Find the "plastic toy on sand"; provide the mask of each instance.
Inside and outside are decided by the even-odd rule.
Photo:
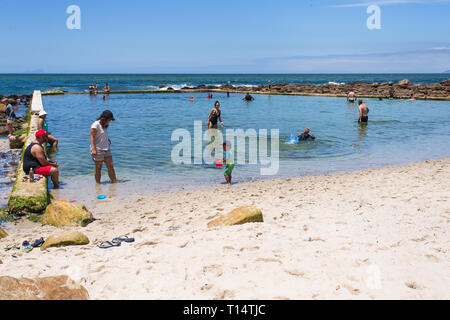
[[[97,199],[102,200],[107,198],[107,196],[105,195],[99,195],[97,198]]]

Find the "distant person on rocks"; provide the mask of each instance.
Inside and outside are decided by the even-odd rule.
[[[367,123],[368,121],[368,115],[370,111],[366,104],[363,103],[363,100],[359,100],[359,121],[357,122],[362,123]]]
[[[210,112],[209,117],[208,115],[208,120],[207,124],[209,129],[217,129],[218,127],[218,119],[220,122],[222,127],[224,127],[224,125],[221,118],[221,114],[220,105],[219,101],[216,101],[214,107]]]
[[[305,133],[303,133],[299,135],[298,136],[298,137],[300,141],[305,141],[309,139],[315,140],[315,137],[314,136],[310,134],[310,129],[308,128],[306,128],[304,132]]]
[[[91,126],[90,142],[91,154],[93,160],[95,164],[95,180],[97,184],[100,184],[101,176],[101,172],[104,161],[108,170],[109,179],[110,178],[112,183],[117,183],[117,180],[113,164],[113,160],[112,155],[110,150],[111,142],[108,136],[107,130],[111,121],[115,121],[115,119],[112,112],[106,109],[102,114]]]
[[[23,160],[23,169],[25,174],[29,174],[31,169],[33,169],[35,174],[39,174],[47,177],[51,177],[54,187],[54,189],[59,189],[60,186],[59,181],[59,174],[58,165],[56,162],[50,161],[47,158],[44,151],[43,144],[48,142],[47,132],[44,130],[38,130],[35,135],[36,139],[28,146],[24,153]]]
[[[38,130],[44,130],[47,132],[48,144],[49,142],[52,146],[52,147],[56,149],[58,146],[58,139],[51,135],[48,130],[48,125],[46,121],[47,111],[46,113],[43,109],[39,114],[38,126]]]
[[[354,103],[356,100],[356,96],[355,92],[352,91],[348,93],[348,95],[347,99],[349,103]]]
[[[242,100],[247,101],[252,101],[255,99],[248,93],[247,93]]]
[[[13,128],[14,122],[17,118],[12,105],[10,104],[8,104],[5,110],[5,112],[7,116],[6,124],[8,131],[8,135],[13,135],[14,131],[14,126]]]

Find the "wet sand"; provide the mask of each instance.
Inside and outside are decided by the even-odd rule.
[[[80,247],[52,248],[45,252],[36,249],[27,254],[17,250],[4,251],[9,245],[48,236],[59,230],[53,227],[37,225],[27,221],[8,230],[9,237],[0,241],[0,275],[31,278],[49,276],[67,275],[88,289],[91,299],[450,299],[450,271],[450,158],[399,166],[393,166],[356,172],[254,182],[228,187],[221,185],[214,188],[140,196],[125,201],[114,198],[107,199],[89,207],[97,221],[84,228],[75,228],[88,236],[92,244]],[[244,204],[251,204],[262,210],[265,222],[238,226],[207,229],[207,222]],[[136,242],[105,250],[95,247],[97,243],[125,234],[135,238]]]

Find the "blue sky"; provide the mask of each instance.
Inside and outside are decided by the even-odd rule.
[[[90,0],[23,0],[11,1],[1,0],[0,37],[3,45],[0,54],[0,73],[28,72],[38,70],[53,73],[314,73],[377,72],[381,73],[410,72],[442,72],[450,69],[450,0],[384,0],[376,1],[354,0],[281,0],[277,1],[245,0],[210,1],[198,0],[185,1],[135,0],[122,1]],[[381,9],[381,30],[369,30],[365,24],[369,16],[365,11],[370,4],[377,4]],[[81,30],[67,30],[67,7],[74,4],[81,8]]]

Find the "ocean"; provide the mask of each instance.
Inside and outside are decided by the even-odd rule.
[[[185,86],[212,85],[221,85],[229,83],[236,86],[248,86],[267,85],[268,81],[275,83],[305,83],[318,84],[358,82],[397,82],[404,79],[408,79],[416,84],[441,82],[449,78],[450,74],[0,74],[0,94],[7,96],[11,94],[30,94],[35,90],[45,91],[50,90],[61,90],[71,92],[80,92],[87,91],[90,84],[97,83],[99,88],[103,88],[104,84],[109,83],[112,91],[133,90],[160,90],[160,85],[164,91],[169,87],[180,89]]]

